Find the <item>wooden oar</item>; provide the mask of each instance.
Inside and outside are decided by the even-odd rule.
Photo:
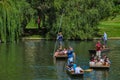
[[[88,69],[84,70],[86,72],[90,72],[94,70],[92,69]]]

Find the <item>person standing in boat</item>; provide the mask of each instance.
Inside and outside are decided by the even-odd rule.
[[[63,37],[62,32],[59,32],[57,38],[59,44],[59,48],[60,46],[62,49],[63,41]]]
[[[101,57],[101,49],[102,45],[101,45],[100,41],[97,41],[96,46],[96,57],[97,55],[100,59]]]
[[[107,35],[105,31],[103,37],[104,45],[106,48],[107,40]]]
[[[74,51],[72,47],[69,47],[68,52],[67,50],[68,60],[67,62],[69,66],[70,62],[75,62],[73,61],[74,59]]]

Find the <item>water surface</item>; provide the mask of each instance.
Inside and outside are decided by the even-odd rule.
[[[34,40],[33,41],[29,40],[27,41],[23,41],[19,43],[13,44],[3,44],[5,43],[0,44],[0,80],[120,80],[120,40],[110,40],[108,41],[108,45],[111,49],[111,51],[107,53],[105,53],[110,59],[112,63],[110,69],[108,70],[94,70],[91,72],[85,72],[85,76],[84,74],[83,78],[75,78],[71,77],[66,73],[65,68],[66,60],[58,60],[54,63],[53,55],[55,46],[55,41]],[[97,41],[64,41],[65,48],[66,47],[71,46],[73,47],[77,57],[75,62],[79,65],[84,69],[88,69],[89,67],[88,63],[89,59],[89,55],[88,51],[89,49],[93,49],[96,42]]]

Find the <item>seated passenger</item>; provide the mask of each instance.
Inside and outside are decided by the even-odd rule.
[[[102,58],[101,57],[100,61],[103,65],[104,63],[104,59]]]
[[[94,66],[95,64],[94,60],[93,60],[89,62],[89,65]]]
[[[75,63],[71,62],[69,62],[71,63],[67,65],[66,68],[71,71],[73,70],[73,64]]]
[[[109,66],[111,62],[110,61],[108,57],[106,57],[104,61],[104,65],[108,66],[108,64]]]
[[[93,53],[90,58],[90,61],[93,61],[95,56],[94,55]]]
[[[75,69],[77,66],[74,62],[73,67],[74,72],[75,70]]]
[[[62,52],[65,54],[67,54],[67,49],[65,47],[64,50]]]
[[[78,74],[85,71],[79,66],[75,68],[75,74]]]

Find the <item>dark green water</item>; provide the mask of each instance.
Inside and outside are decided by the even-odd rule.
[[[72,78],[66,73],[65,68],[66,61],[64,60],[57,60],[54,64],[53,56],[55,41],[42,41],[39,40],[35,41],[25,41],[15,44],[0,44],[0,80],[120,80],[120,40],[110,40],[108,41],[108,45],[111,49],[111,51],[107,53],[105,53],[110,59],[112,63],[110,69],[108,70],[94,70],[91,72],[85,72],[85,76],[84,74],[83,78]],[[69,46],[69,45],[73,47],[77,57],[76,58],[76,63],[82,67],[84,69],[88,69],[89,67],[88,63],[89,59],[89,56],[88,49],[93,49],[96,41],[66,41],[65,40],[64,45]]]

